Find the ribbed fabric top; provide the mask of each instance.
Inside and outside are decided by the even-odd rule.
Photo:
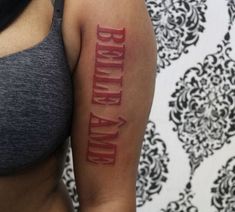
[[[12,174],[23,168],[28,167],[46,158],[68,139],[70,135],[72,118],[73,104],[73,100],[72,77],[65,54],[61,28],[63,5],[63,0],[56,0],[51,28],[49,34],[39,43],[30,48],[6,56],[0,57],[0,175],[7,175]]]

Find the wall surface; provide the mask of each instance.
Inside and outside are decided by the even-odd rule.
[[[235,210],[235,83],[235,0],[147,0],[146,2],[156,35],[156,40],[158,47],[158,64],[155,95],[152,109],[144,140],[136,184],[138,212],[231,212]],[[64,172],[64,180],[74,201],[74,206],[78,208],[77,198],[71,160],[71,154],[69,151]]]

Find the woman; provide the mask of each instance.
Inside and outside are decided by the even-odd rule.
[[[68,146],[68,138],[71,138],[75,174],[79,197],[81,212],[135,212],[135,181],[142,140],[153,96],[155,74],[155,44],[151,24],[145,7],[144,0],[78,0],[55,0],[55,10],[50,0],[36,0],[12,1],[0,0],[1,17],[0,50],[0,116],[0,211],[9,212],[69,212],[73,211],[71,200],[61,179],[66,151]]]

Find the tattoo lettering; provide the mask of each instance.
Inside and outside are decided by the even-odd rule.
[[[105,42],[107,42],[113,40],[115,44],[116,43],[124,43],[125,41],[125,28],[121,29],[122,30],[116,29],[106,28],[100,27],[98,24],[97,29],[97,36],[98,40]]]
[[[98,116],[93,113],[90,113],[89,128],[89,137],[87,153],[87,161],[97,164],[101,164],[106,165],[108,164],[111,165],[115,163],[116,154],[117,150],[117,139],[119,135],[119,131],[122,126],[127,122],[124,118],[120,117],[116,120],[106,119]]]
[[[124,69],[124,62],[126,49],[125,46],[125,28],[121,29],[117,29],[105,28],[98,25],[97,28],[97,39],[95,53],[95,66],[93,78],[92,95],[91,103],[93,104],[92,110],[94,110],[98,107],[102,107],[120,106],[122,101],[122,93]],[[93,112],[90,113],[88,132],[88,141],[87,154],[86,156],[88,161],[94,164],[111,165],[115,164],[117,150],[117,146],[120,129],[126,122],[125,118],[120,117],[108,118],[104,118]]]
[[[94,75],[93,82],[92,103],[102,105],[120,105],[121,103],[122,94],[123,70],[125,54],[125,28],[121,30],[100,27],[98,24],[97,29],[97,38],[95,60],[95,70]]]

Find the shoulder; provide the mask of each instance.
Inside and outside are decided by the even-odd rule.
[[[140,14],[146,9],[145,7],[144,0],[80,0],[64,0],[63,30],[63,34],[65,45],[66,51],[71,68],[75,69],[80,55],[82,38],[83,39],[89,35],[90,30],[89,26],[96,26],[96,24],[101,23],[111,24],[116,23],[117,27],[119,23],[127,22],[125,23],[131,22],[132,25],[139,25],[138,21],[134,21],[137,17],[141,16]]]

